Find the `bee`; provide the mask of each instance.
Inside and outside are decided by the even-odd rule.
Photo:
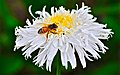
[[[56,28],[58,28],[58,26],[54,23],[53,24],[49,24],[48,26],[45,26],[39,29],[38,32],[39,34],[43,34],[44,33],[50,32],[54,34],[56,34],[56,32],[53,32],[53,31],[56,31]],[[52,30],[54,30],[52,31]]]
[[[51,24],[47,25],[49,26],[45,26],[41,28],[38,30],[38,34],[42,34],[47,33],[46,38],[48,38],[48,35],[50,32],[54,34],[57,34],[57,32],[55,32],[58,27],[55,23]]]

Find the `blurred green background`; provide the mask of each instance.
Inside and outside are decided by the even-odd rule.
[[[46,9],[49,13],[52,6],[58,7],[62,5],[63,6],[67,9],[69,9],[76,8],[75,4],[78,4],[80,8],[81,6],[81,2],[85,2],[85,5],[87,5],[91,7],[92,12],[91,12],[94,16],[98,18],[97,21],[104,24],[108,24],[108,28],[112,29],[112,30],[114,33],[113,37],[108,40],[102,40],[105,44],[105,45],[109,47],[109,50],[107,50],[106,54],[104,54],[98,53],[100,54],[102,58],[98,60],[94,60],[93,62],[86,60],[87,62],[87,66],[84,70],[82,67],[77,57],[77,66],[73,71],[69,65],[69,70],[65,70],[64,67],[61,66],[61,74],[64,75],[120,75],[120,0],[0,0],[0,75],[55,75],[56,73],[56,56],[52,66],[52,72],[47,72],[46,69],[42,70],[42,69],[34,65],[34,63],[32,63],[32,59],[28,59],[27,62],[22,55],[22,51],[18,50],[14,52],[13,50],[15,43],[15,39],[14,30],[16,26],[22,26],[22,27],[26,24],[26,20],[28,17],[31,21],[32,18],[29,13],[28,10],[29,5],[33,5],[32,10],[32,12],[34,12],[38,10],[42,10],[43,6],[46,5],[47,7]]]

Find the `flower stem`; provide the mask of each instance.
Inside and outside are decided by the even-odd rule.
[[[61,71],[60,62],[59,52],[57,55],[57,64],[56,75],[61,75]]]

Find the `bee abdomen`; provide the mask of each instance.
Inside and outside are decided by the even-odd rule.
[[[38,30],[39,35],[40,34],[48,32],[48,28],[46,27],[42,27],[42,28]]]

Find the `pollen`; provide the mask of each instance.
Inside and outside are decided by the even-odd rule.
[[[73,21],[71,15],[69,14],[56,14],[52,16],[51,15],[50,20],[51,22],[56,24],[60,27],[67,27],[69,30],[72,26]]]
[[[51,23],[54,23],[58,26],[57,31],[58,34],[63,33],[64,33],[64,29],[68,29],[68,31],[71,27],[72,28],[73,23],[73,19],[70,13],[66,11],[66,13],[62,14],[61,13],[57,13],[51,16],[50,17],[49,19]]]

